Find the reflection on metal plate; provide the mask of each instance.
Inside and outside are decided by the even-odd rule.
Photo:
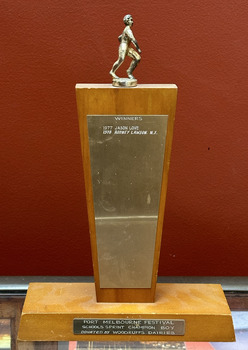
[[[168,116],[164,115],[127,116],[105,115],[87,115],[93,192],[100,281],[100,288],[149,288],[151,283],[158,213],[163,167]]]

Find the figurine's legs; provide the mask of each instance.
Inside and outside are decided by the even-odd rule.
[[[132,74],[134,70],[140,61],[141,60],[141,56],[134,50],[135,49],[129,48],[128,52],[128,56],[132,58],[132,61],[127,71],[127,76],[128,74],[129,79],[134,79],[134,76]]]
[[[134,60],[133,60],[130,65],[127,71],[128,78],[131,79],[135,79],[133,75],[132,74],[138,63],[138,61]]]
[[[110,76],[111,74],[113,78],[119,78],[115,73],[116,71],[121,65],[123,63],[124,59],[120,59],[120,57],[113,65],[113,66],[110,72]]]
[[[115,73],[116,71],[121,65],[124,61],[126,55],[127,49],[127,45],[125,44],[121,44],[119,47],[119,55],[118,60],[114,63],[112,68],[110,72],[110,76],[111,74],[113,78],[118,78],[118,77]]]

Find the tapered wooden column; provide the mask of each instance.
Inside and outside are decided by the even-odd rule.
[[[177,87],[173,85],[140,85],[135,88],[115,88],[109,85],[101,84],[77,84],[76,89],[84,171],[90,232],[97,300],[103,302],[153,302],[155,294],[166,195],[177,95]]]

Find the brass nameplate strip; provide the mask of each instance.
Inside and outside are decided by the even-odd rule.
[[[185,335],[185,320],[179,319],[107,319],[85,318],[79,318],[73,320],[73,328],[74,334],[91,335],[166,335],[164,336]]]

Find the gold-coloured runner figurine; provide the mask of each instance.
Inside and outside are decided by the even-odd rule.
[[[141,53],[138,43],[133,34],[131,28],[133,25],[133,17],[129,14],[124,16],[123,20],[126,27],[123,32],[118,38],[120,42],[119,49],[119,56],[117,60],[113,65],[112,70],[111,68],[110,74],[113,78],[113,86],[136,86],[138,81],[134,78],[133,73],[134,70],[141,59],[140,53]],[[116,71],[121,65],[124,61],[126,56],[132,57],[132,61],[127,71],[128,78],[119,78],[115,73]],[[137,50],[137,51],[130,47],[130,43],[133,43]]]

